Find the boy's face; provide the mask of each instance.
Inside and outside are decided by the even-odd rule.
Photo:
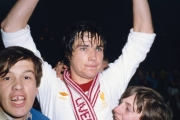
[[[33,104],[35,97],[38,92],[38,90],[36,87],[36,83],[34,70],[33,63],[30,61],[23,60],[18,62],[13,66],[11,67],[8,73],[4,78],[0,77],[0,101],[1,107],[5,113],[15,118],[25,118],[29,112]]]
[[[73,80],[80,84],[88,82],[90,80],[91,80],[97,75],[101,68],[102,64],[103,56],[104,56],[103,49],[104,49],[100,44],[99,42],[98,44],[96,40],[94,43],[94,39],[96,38],[89,38],[88,39],[87,34],[85,34],[83,40],[84,40],[84,44],[80,38],[77,38],[73,46],[74,50],[72,53],[72,57],[70,61],[70,64],[71,76]],[[76,81],[76,80],[80,80],[78,81]]]
[[[137,113],[136,111],[137,107],[135,103],[134,106],[134,111],[133,108],[133,104],[135,96],[136,95],[131,95],[130,97],[122,99],[122,100],[119,106],[117,106],[114,110],[114,114],[115,120],[139,120],[140,116],[141,118],[142,113]]]

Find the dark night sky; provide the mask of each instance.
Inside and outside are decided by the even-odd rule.
[[[61,39],[66,27],[73,23],[73,22],[85,19],[93,20],[101,26],[107,36],[108,42],[107,40],[108,45],[106,55],[109,58],[110,62],[114,61],[121,53],[122,48],[126,41],[127,36],[132,25],[132,6],[131,0],[93,0],[89,1],[81,0],[68,0],[64,1],[60,0],[40,0],[29,22],[32,32],[31,32],[37,45],[37,47],[41,52],[43,57],[53,65],[60,59],[60,45]],[[180,28],[180,0],[149,0],[153,21],[155,32],[157,34],[156,39],[146,59],[142,64],[142,65],[159,69],[163,68],[167,68],[172,66],[176,66],[180,67],[179,60],[180,62],[180,49],[179,45],[180,41],[180,30],[177,28]],[[0,0],[0,21],[2,21],[5,16],[8,12],[16,0]],[[4,48],[2,42],[0,42],[0,48]],[[43,38],[43,40],[40,39]]]

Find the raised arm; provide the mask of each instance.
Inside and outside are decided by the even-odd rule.
[[[10,11],[6,17],[1,24],[1,29],[2,27],[3,31],[8,32],[14,32],[19,30],[25,28],[29,19],[39,0],[18,0],[11,10]]]
[[[134,21],[133,30],[136,32],[151,33],[155,32],[154,31],[153,28],[151,15],[149,6],[148,1],[149,0],[133,0],[133,13]]]

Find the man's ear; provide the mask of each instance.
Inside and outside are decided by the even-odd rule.
[[[36,88],[36,90],[35,94],[37,95],[39,92],[38,88]]]

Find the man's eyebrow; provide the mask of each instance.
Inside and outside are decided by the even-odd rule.
[[[89,45],[82,44],[78,44],[77,47],[88,47]]]
[[[30,72],[34,74],[36,73],[32,70],[24,70],[23,73],[27,73]],[[7,73],[13,73],[15,73],[11,71],[11,70]]]
[[[124,103],[128,105],[128,106],[132,106],[130,103],[126,102]]]
[[[102,45],[97,45],[97,47],[105,47]]]
[[[25,73],[30,72],[34,74],[34,71],[30,70],[26,70],[22,72]]]

